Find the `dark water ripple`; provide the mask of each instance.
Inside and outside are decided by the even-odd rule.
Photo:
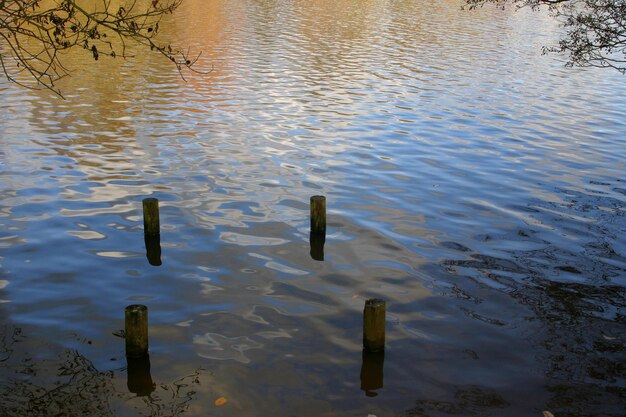
[[[275,415],[540,416],[546,410],[557,416],[619,416],[624,410],[626,247],[625,109],[623,76],[612,72],[563,68],[559,56],[541,56],[541,46],[557,40],[558,28],[546,15],[490,9],[467,13],[454,1],[187,1],[176,19],[163,23],[163,34],[203,52],[199,64],[214,71],[206,76],[189,74],[186,83],[155,55],[139,54],[134,60],[87,63],[67,58],[79,70],[61,84],[68,100],[0,84],[0,313],[5,321],[0,336],[1,411],[8,416],[90,413],[99,416],[238,414],[246,416]],[[136,396],[127,377],[138,367],[125,363],[123,342],[110,334],[122,326],[123,307],[140,302],[150,306],[152,379],[156,386],[150,397]],[[384,387],[361,390],[362,365],[377,366],[361,353],[361,315],[365,298],[382,297],[388,302]],[[140,202],[149,195],[161,199],[161,267],[147,263]],[[329,222],[323,263],[310,257],[308,199],[316,193],[328,196]]]

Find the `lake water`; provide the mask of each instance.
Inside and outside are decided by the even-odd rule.
[[[15,416],[485,416],[619,416],[626,406],[626,215],[626,82],[617,71],[563,68],[563,57],[541,54],[541,47],[558,41],[559,28],[546,14],[488,8],[464,12],[456,0],[362,0],[187,0],[171,20],[163,23],[163,35],[202,54],[196,68],[210,74],[185,74],[186,82],[157,54],[140,51],[134,59],[65,60],[75,72],[59,84],[67,100],[0,82],[0,415]],[[112,334],[123,327],[125,305],[145,303],[150,311],[150,375],[144,364],[126,363],[123,340]],[[387,335],[385,357],[362,355],[362,317],[364,301],[375,296],[387,301]],[[147,196],[161,199],[161,266],[151,265],[146,258],[141,203]],[[309,197],[318,194],[327,196],[328,222],[323,261],[311,258],[309,240]]]

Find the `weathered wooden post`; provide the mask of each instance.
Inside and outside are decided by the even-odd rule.
[[[365,303],[363,318],[363,342],[364,350],[370,352],[379,352],[384,351],[385,345],[385,331],[386,305],[385,301],[378,299],[368,299]]]
[[[125,330],[126,356],[132,358],[142,357],[148,355],[148,310],[146,306],[137,304],[133,305],[130,305],[125,308]]]
[[[146,256],[150,265],[154,266],[158,266],[162,265],[161,256],[160,235],[150,236],[152,235],[145,235],[144,239],[146,250]]]
[[[318,234],[325,234],[326,230],[326,197],[324,196],[317,195],[311,197],[310,201],[311,233]]]
[[[144,232],[145,235],[151,236],[160,235],[159,204],[158,199],[154,198],[145,198],[143,201]]]

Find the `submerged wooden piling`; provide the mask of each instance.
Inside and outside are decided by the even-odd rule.
[[[369,352],[379,352],[384,351],[385,345],[385,328],[386,306],[386,302],[379,299],[368,299],[365,303],[363,318],[363,345],[365,350]]]
[[[310,198],[310,206],[311,228],[311,233],[318,234],[325,234],[326,230],[326,197],[324,196],[317,195]]]
[[[148,310],[146,306],[137,304],[133,305],[130,305],[125,308],[125,330],[126,352],[126,357],[136,358],[148,355]]]
[[[160,233],[159,206],[159,202],[157,198],[145,198],[143,201],[144,232],[145,235],[152,236],[159,235]]]

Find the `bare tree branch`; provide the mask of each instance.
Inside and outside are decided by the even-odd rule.
[[[613,68],[626,74],[626,0],[465,0],[466,4],[471,10],[489,3],[502,7],[513,5],[517,7],[529,7],[535,10],[543,6],[548,8],[550,12],[562,25],[565,30],[565,35],[559,42],[558,46],[550,47],[544,47],[544,52],[565,53],[569,55],[568,66]]]
[[[0,0],[0,66],[7,79],[28,88],[44,87],[61,96],[61,92],[54,84],[70,73],[63,64],[60,53],[69,50],[82,50],[86,58],[98,61],[102,56],[127,58],[127,41],[133,42],[157,52],[173,63],[183,79],[183,70],[192,70],[199,56],[191,57],[189,51],[173,49],[170,44],[159,42],[156,37],[159,31],[159,23],[164,16],[173,13],[180,5],[183,0],[138,0],[123,2],[124,6],[115,6],[112,0]]]

